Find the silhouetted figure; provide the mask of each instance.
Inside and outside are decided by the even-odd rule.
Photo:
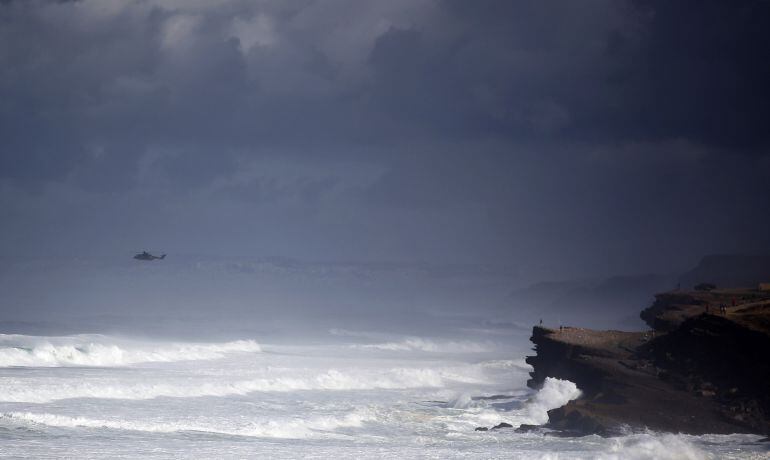
[[[539,321],[539,325],[542,326],[543,324],[543,322],[542,317]]]

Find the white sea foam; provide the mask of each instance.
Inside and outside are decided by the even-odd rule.
[[[15,335],[0,335],[0,367],[13,367],[18,366],[35,367],[90,366],[104,367],[121,366],[139,363],[218,359],[228,353],[243,352],[255,353],[262,350],[254,340],[243,340],[220,343],[144,343],[135,341],[121,340],[99,335],[81,335],[62,337],[46,337]]]
[[[69,458],[168,458],[194,455],[198,458],[248,458],[267,452],[274,458],[358,458],[374,456],[384,458],[502,458],[634,460],[724,458],[766,458],[766,451],[756,437],[697,437],[645,433],[607,439],[595,436],[566,439],[512,430],[474,431],[477,426],[491,427],[499,423],[543,423],[548,411],[580,395],[573,383],[549,378],[538,393],[523,387],[526,366],[521,359],[500,360],[498,355],[430,355],[420,350],[391,352],[352,350],[346,344],[270,347],[275,352],[256,355],[239,352],[244,347],[221,344],[224,359],[114,368],[79,369],[58,366],[41,369],[0,369],[0,456],[30,458],[64,457]],[[102,336],[79,336],[75,342],[114,345],[129,351],[155,349],[168,350],[167,344],[129,342]],[[71,338],[44,338],[54,346],[73,345]],[[0,337],[0,345],[20,346],[23,339]],[[473,398],[482,395],[509,395],[503,398]]]
[[[393,368],[374,372],[363,372],[331,370],[309,376],[263,378],[226,382],[221,379],[196,382],[187,380],[152,383],[133,383],[113,381],[69,381],[65,383],[41,384],[30,386],[21,381],[17,384],[6,381],[0,397],[1,402],[19,402],[42,403],[64,399],[87,398],[139,400],[163,397],[203,397],[207,396],[220,397],[236,395],[243,395],[255,392],[284,392],[318,390],[329,391],[442,387],[447,380],[455,380],[458,376],[451,372],[431,369],[403,368]]]
[[[562,406],[571,400],[579,397],[581,393],[573,382],[551,378],[546,378],[543,387],[523,404],[517,401],[515,394],[498,401],[480,400],[474,400],[466,393],[461,393],[449,400],[448,407],[464,410],[461,414],[445,424],[458,432],[466,432],[478,426],[490,427],[505,422],[517,427],[523,424],[541,425],[548,421],[548,411]]]
[[[682,435],[666,434],[653,434],[649,433],[613,438],[609,451],[597,457],[602,460],[699,460],[711,458],[707,453],[700,449]]]
[[[526,363],[525,358],[521,358],[514,360],[491,360],[480,363],[483,366],[488,368],[507,369],[518,369],[523,371],[528,372],[532,370],[532,366]]]
[[[470,407],[474,402],[470,394],[466,392],[458,394],[454,397],[448,402],[448,406],[457,409],[464,409]]]
[[[577,398],[581,395],[581,391],[577,388],[576,384],[570,381],[547,377],[542,388],[525,404],[525,415],[528,419],[525,423],[540,425],[548,422],[548,410],[558,408]]]
[[[84,417],[73,417],[47,413],[15,412],[3,413],[0,417],[5,424],[16,425],[43,425],[48,427],[109,429],[161,433],[169,433],[190,431],[242,436],[276,438],[308,438],[333,436],[332,431],[340,428],[359,427],[365,422],[375,418],[372,412],[360,410],[340,416],[318,416],[300,419],[292,418],[281,420],[239,420],[236,425],[230,420],[231,426],[218,425],[210,421],[136,421],[117,419],[96,419]]]

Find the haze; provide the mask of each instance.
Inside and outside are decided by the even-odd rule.
[[[137,318],[163,318],[177,330],[225,317],[224,331],[239,327],[263,330],[327,318],[323,327],[386,323],[408,329],[441,318],[477,316],[475,327],[532,321],[539,315],[510,300],[510,292],[538,282],[646,274],[679,275],[710,253],[767,253],[770,248],[770,85],[770,3],[759,1],[567,1],[545,2],[425,0],[239,1],[144,0],[2,1],[0,14],[0,316],[28,332],[52,322],[61,330],[79,332],[93,321],[128,330]],[[146,263],[131,260],[135,250],[169,254],[165,261]],[[268,322],[281,316],[288,318],[283,326]],[[673,281],[658,277],[656,287]]]

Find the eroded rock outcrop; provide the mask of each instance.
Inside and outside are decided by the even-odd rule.
[[[596,433],[606,435],[637,428],[694,434],[743,432],[765,434],[770,433],[770,305],[770,294],[747,290],[731,290],[708,293],[696,292],[675,292],[658,295],[656,303],[641,315],[657,329],[647,332],[599,331],[569,327],[562,330],[535,327],[531,338],[536,354],[526,359],[533,368],[528,386],[539,389],[547,376],[573,381],[583,392],[581,398],[549,412],[549,427],[571,435]],[[728,303],[724,313],[718,306]]]

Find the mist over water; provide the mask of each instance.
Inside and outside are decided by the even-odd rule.
[[[571,382],[548,378],[540,391],[527,389],[530,326],[540,319],[523,313],[510,304],[510,286],[518,281],[512,273],[487,267],[406,266],[304,263],[284,260],[254,260],[198,257],[151,264],[97,260],[16,260],[3,281],[4,305],[16,306],[5,312],[4,333],[0,337],[0,437],[4,456],[99,458],[120,456],[158,458],[193,452],[200,458],[276,457],[406,458],[427,456],[477,458],[728,458],[734,453],[763,452],[754,435],[692,437],[651,433],[634,433],[609,440],[597,437],[561,439],[542,432],[516,433],[514,427],[547,422],[547,411],[578,397],[581,391]],[[514,428],[477,432],[476,427],[491,427],[505,421]]]
[[[0,280],[3,301],[0,309],[5,331],[44,335],[91,332],[190,338],[239,339],[241,334],[275,335],[304,341],[342,335],[348,330],[385,334],[394,332],[418,335],[425,331],[440,336],[461,328],[489,330],[491,334],[506,334],[508,330],[528,330],[531,318],[514,318],[505,297],[518,276],[511,269],[475,265],[457,266],[418,264],[313,263],[289,259],[188,256],[173,256],[161,262],[145,263],[134,261],[129,256],[106,258],[33,259],[16,258],[0,261],[4,275]]]

